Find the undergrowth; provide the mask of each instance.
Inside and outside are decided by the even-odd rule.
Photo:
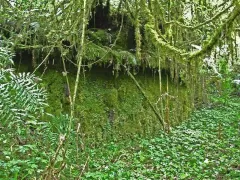
[[[16,180],[17,179],[68,179],[239,179],[240,175],[240,111],[240,102],[239,97],[231,97],[231,91],[230,80],[223,84],[223,90],[220,95],[214,98],[214,103],[210,106],[194,112],[191,118],[180,125],[172,129],[170,133],[165,133],[160,130],[158,134],[151,135],[155,137],[140,136],[133,132],[136,136],[120,141],[113,136],[106,141],[92,142],[84,141],[86,135],[82,130],[78,121],[73,122],[73,126],[66,139],[64,134],[67,132],[69,117],[62,115],[59,111],[59,116],[55,116],[48,114],[50,121],[46,121],[45,116],[38,116],[39,120],[30,121],[31,116],[19,116],[20,119],[8,116],[1,116],[8,122],[0,124],[0,179]],[[111,89],[105,86],[105,94],[98,94],[98,98],[102,97],[102,103],[113,109],[118,109],[118,102],[130,101],[139,105],[143,103],[137,100],[135,96],[129,94],[126,99],[117,97],[122,93],[127,95],[126,90],[121,87]],[[98,115],[103,111],[97,110],[99,104],[93,103],[93,99],[88,101],[91,90],[88,88],[82,91],[85,105],[78,108],[95,109],[95,114],[89,113],[96,121],[102,119]],[[27,86],[32,83],[24,83],[20,78],[31,79],[31,77],[26,75],[17,77],[17,85],[20,84],[22,89],[32,89]],[[6,78],[8,69],[2,69],[3,72],[1,78],[2,82],[8,82]],[[33,96],[23,103],[28,104],[34,103]],[[15,93],[10,93],[8,97],[5,92],[3,96],[12,98]],[[136,122],[140,121],[139,116],[133,118]],[[127,110],[133,108],[132,106],[123,106]],[[112,123],[104,129],[105,130],[111,129]],[[60,90],[49,88],[55,91],[59,91],[58,95],[61,96]],[[2,89],[9,93],[9,89]],[[39,110],[36,108],[32,108],[34,111]],[[15,74],[10,74],[15,78]],[[7,112],[2,109],[2,113]],[[18,106],[21,108],[26,106]],[[88,117],[85,121],[89,121]]]
[[[240,121],[240,100],[236,98],[229,101],[228,105],[202,109],[194,113],[190,119],[174,129],[168,134],[162,132],[154,138],[148,139],[140,139],[134,142],[128,141],[129,142],[110,143],[105,145],[101,148],[95,149],[89,149],[83,154],[83,158],[89,157],[83,179],[238,179],[240,176]]]

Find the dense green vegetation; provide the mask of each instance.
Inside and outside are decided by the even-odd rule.
[[[207,107],[195,112],[190,119],[173,129],[170,134],[162,132],[153,138],[141,138],[134,142],[128,141],[114,143],[114,142],[106,144],[103,147],[95,149],[88,149],[84,156],[87,164],[85,168],[84,179],[239,179],[240,175],[240,133],[240,129],[239,125],[240,121],[240,102],[239,98],[230,98],[227,106],[220,104],[217,106]]]
[[[12,1],[2,0],[0,4],[0,179],[6,180],[29,179],[53,180],[66,179],[239,179],[240,175],[240,70],[240,36],[239,32],[240,0],[227,1],[195,0],[79,0],[37,0],[33,1],[19,0]]]
[[[70,142],[79,141],[77,144],[69,144],[69,149],[63,162],[71,164],[71,171],[65,170],[59,174],[59,179],[73,179],[79,177],[83,179],[185,179],[238,179],[240,175],[240,169],[239,165],[240,161],[240,129],[239,125],[240,121],[240,102],[239,97],[228,97],[227,103],[222,96],[213,98],[215,102],[210,104],[205,108],[194,112],[189,119],[180,125],[172,129],[170,133],[166,133],[160,131],[154,135],[148,135],[144,137],[136,137],[133,139],[117,140],[111,139],[102,144],[94,142],[91,143],[83,141],[82,134],[74,134],[74,131],[70,136]],[[13,134],[3,134],[4,130],[1,128],[1,134],[2,148],[6,147],[1,156],[0,166],[1,172],[0,179],[11,179],[28,178],[34,176],[39,177],[42,173],[49,160],[49,155],[54,154],[54,148],[58,139],[58,133],[64,133],[66,126],[66,121],[67,117],[62,116],[57,118],[53,118],[50,125],[42,123],[38,123],[38,129],[35,130],[36,135],[30,138],[27,132],[19,132],[23,139],[30,141],[26,144],[11,144],[12,142],[8,140]],[[61,168],[63,159],[57,158],[56,169]],[[40,139],[42,142],[33,143]],[[10,144],[12,148],[8,150]],[[65,153],[63,149],[61,153]]]
[[[131,79],[123,73],[119,73],[119,75],[116,79],[109,70],[95,67],[88,72],[85,72],[84,78],[80,80],[79,85],[81,93],[76,98],[78,103],[76,106],[76,111],[77,113],[76,120],[81,122],[81,128],[85,135],[86,139],[92,139],[92,141],[96,141],[117,138],[123,139],[138,136],[153,134],[161,130],[161,125],[153,112],[149,106],[146,100]],[[50,70],[45,72],[43,79],[43,85],[49,93],[48,101],[49,105],[46,112],[57,115],[69,113],[70,105],[68,97],[65,96],[63,92],[65,79],[61,75],[61,73],[53,70]],[[187,95],[186,88],[182,86],[175,88],[173,83],[169,83],[169,93],[172,97],[181,96],[178,98],[171,99],[169,107],[172,112],[169,118],[173,126],[180,123],[187,118],[191,110],[187,108],[188,99],[186,100]],[[143,88],[146,89],[146,93],[152,102],[157,103],[159,95],[158,89],[159,89],[157,74],[151,71],[146,73],[139,72],[136,78]],[[70,81],[70,87],[73,87],[74,78],[70,73],[69,77]],[[166,91],[166,80],[163,80],[164,91]],[[181,107],[178,106],[183,103],[187,103]],[[173,114],[181,114],[181,116],[176,116]]]

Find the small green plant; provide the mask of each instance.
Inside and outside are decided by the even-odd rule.
[[[15,73],[14,69],[10,68],[14,64],[12,59],[13,55],[7,48],[0,47],[0,145],[0,179],[15,179],[24,178],[38,174],[41,172],[40,166],[47,163],[47,156],[45,152],[38,143],[44,134],[42,129],[46,129],[47,124],[41,121],[42,115],[46,106],[46,93],[36,82],[37,78],[33,75],[29,73]]]
[[[12,54],[5,48],[0,47],[0,52],[0,109],[0,119],[2,123],[14,123],[13,121],[17,122],[30,121],[34,120],[40,117],[43,112],[46,105],[46,93],[41,87],[40,89],[36,81],[40,79],[29,73],[22,73],[16,74],[12,68],[8,68],[13,64],[12,58],[13,54]]]

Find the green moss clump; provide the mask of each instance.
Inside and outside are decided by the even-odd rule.
[[[59,115],[64,112],[63,111],[64,92],[64,80],[62,74],[59,73],[53,70],[48,70],[43,78],[43,82],[47,91],[48,92],[49,92],[48,100],[48,104],[51,105],[47,108],[47,112],[55,115]]]
[[[118,103],[119,105],[118,100],[118,90],[114,88],[107,90],[104,95],[104,101],[107,107],[109,108],[118,109]]]

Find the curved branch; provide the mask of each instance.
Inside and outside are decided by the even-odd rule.
[[[174,54],[180,56],[184,53],[183,51],[167,43],[160,38],[159,37],[159,36],[156,30],[155,30],[153,25],[147,24],[145,26],[146,31],[150,36],[153,40],[153,44],[154,42],[156,46],[160,46],[160,47],[165,49],[169,54]]]
[[[228,19],[218,28],[217,29],[213,35],[206,44],[207,45],[203,46],[202,50],[191,53],[189,57],[187,58],[190,60],[200,56],[206,53],[207,52],[212,50],[214,46],[218,41],[220,38],[224,28],[228,29],[231,26],[233,22],[236,18],[236,17],[240,15],[240,6],[235,6],[234,10],[231,13]],[[187,55],[186,53],[185,55]]]
[[[237,6],[237,4],[231,13],[230,13],[229,17],[214,33],[212,37],[210,37],[209,41],[205,44],[201,50],[191,53],[188,52],[186,53],[180,49],[177,48],[165,42],[160,38],[158,34],[154,28],[154,26],[150,24],[145,25],[146,32],[148,32],[153,40],[156,46],[160,46],[162,48],[170,54],[174,54],[179,56],[181,60],[181,58],[186,58],[189,60],[191,60],[204,54],[212,50],[214,46],[218,41],[220,38],[224,28],[228,29],[232,24],[236,17],[240,15],[240,6]]]
[[[231,4],[217,14],[208,20],[206,20],[206,21],[195,26],[190,26],[179,23],[181,22],[175,21],[166,22],[166,25],[173,24],[177,25],[183,28],[188,28],[186,29],[194,30],[211,22],[217,19],[222,15],[226,13],[233,5],[233,3],[231,3]]]

